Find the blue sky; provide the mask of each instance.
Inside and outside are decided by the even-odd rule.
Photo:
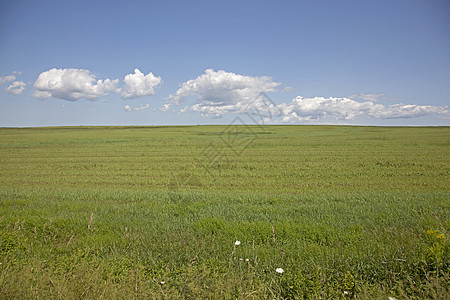
[[[450,101],[450,2],[445,0],[332,1],[38,1],[0,1],[0,126],[114,125],[199,124],[227,124],[250,108],[263,108],[272,113],[265,123],[289,124],[433,125],[450,125],[449,105]]]

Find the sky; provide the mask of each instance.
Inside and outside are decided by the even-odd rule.
[[[397,126],[450,126],[450,0],[392,0],[362,1],[358,0],[236,1],[137,1],[50,1],[2,0],[0,4],[0,127],[107,125],[166,125],[229,124],[238,119],[243,123],[286,124],[337,124]]]

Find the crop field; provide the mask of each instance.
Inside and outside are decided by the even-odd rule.
[[[449,299],[450,128],[445,127],[265,126],[222,126],[110,127],[0,128],[0,298],[45,299],[133,299],[354,299]]]

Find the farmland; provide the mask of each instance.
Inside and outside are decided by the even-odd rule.
[[[449,237],[450,127],[409,128],[401,127],[313,126],[243,126],[96,127],[0,128],[0,298],[201,298],[280,298],[333,299],[358,298],[445,298],[449,296]]]

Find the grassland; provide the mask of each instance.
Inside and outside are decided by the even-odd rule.
[[[251,299],[268,298],[343,299],[347,298],[386,299],[390,296],[399,299],[444,299],[449,297],[449,221],[450,127],[418,128],[319,126],[177,126],[173,127],[96,127],[0,129],[0,298],[35,298],[94,299],[98,298],[205,299]],[[277,273],[276,268],[282,268],[285,273]]]

